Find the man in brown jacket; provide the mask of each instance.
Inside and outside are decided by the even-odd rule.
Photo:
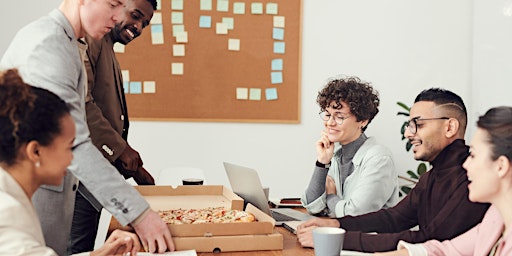
[[[394,207],[358,216],[347,216],[337,219],[322,219],[316,218],[299,226],[298,233],[299,242],[304,246],[314,247],[312,239],[311,230],[318,226],[327,226],[340,227],[347,230],[344,240],[343,249],[370,252],[374,252],[394,250],[399,240],[413,243],[417,243],[432,239],[443,240],[452,238],[468,230],[481,221],[489,205],[470,202],[468,196],[468,178],[462,165],[469,154],[469,149],[464,142],[464,137],[467,121],[467,115],[465,106],[461,98],[453,92],[437,88],[433,88],[423,91],[417,96],[410,112],[410,118],[405,135],[413,145],[414,159],[429,162],[432,166],[431,170],[421,176],[418,183],[405,198]],[[419,226],[419,230],[409,230],[415,226]],[[374,231],[378,234],[367,234]]]
[[[85,39],[88,45],[87,56],[85,63],[88,79],[88,92],[86,100],[86,108],[87,122],[90,132],[90,136],[93,143],[100,151],[118,170],[126,178],[132,177],[140,185],[154,185],[154,179],[144,168],[140,155],[127,142],[129,122],[123,86],[123,80],[120,68],[113,49],[114,43],[118,42],[125,45],[140,35],[144,27],[148,25],[156,8],[156,0],[127,0],[121,15],[121,19],[110,32],[100,40],[87,36]],[[81,193],[77,193],[71,235],[71,243],[68,252],[71,254],[89,251],[93,249],[99,221],[101,206],[95,202],[88,202]]]

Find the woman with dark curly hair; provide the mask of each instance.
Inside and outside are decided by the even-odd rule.
[[[378,94],[369,83],[362,82],[358,77],[349,77],[329,81],[325,87],[318,93],[317,102],[320,107],[320,116],[324,123],[325,128],[316,144],[317,154],[317,160],[310,183],[301,199],[303,206],[312,214],[323,214],[332,217],[342,217],[346,215],[359,215],[394,206],[398,201],[398,178],[394,165],[391,152],[383,146],[378,144],[374,138],[368,137],[364,132],[369,124],[378,112],[379,100]],[[339,147],[335,150],[335,143],[339,143]]]
[[[66,167],[70,164],[73,157],[72,149],[75,136],[75,124],[67,106],[59,97],[45,89],[29,86],[22,81],[16,70],[11,69],[0,73],[0,235],[0,255],[34,255],[57,256],[56,252],[50,248],[46,247],[40,223],[31,200],[32,195],[42,185],[57,185],[61,184],[66,173]],[[140,250],[141,246],[137,235],[126,231],[115,230],[102,247],[92,252],[80,255],[117,255],[130,252],[134,255]]]

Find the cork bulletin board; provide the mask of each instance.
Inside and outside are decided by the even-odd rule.
[[[116,44],[115,51],[123,72],[124,87],[130,118],[136,120],[204,121],[211,122],[245,122],[300,123],[301,30],[302,0],[161,0],[150,25],[144,29],[143,34],[126,46]]]

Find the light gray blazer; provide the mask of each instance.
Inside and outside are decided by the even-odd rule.
[[[25,82],[32,85],[50,90],[62,98],[68,105],[76,125],[76,136],[73,150],[74,158],[67,170],[72,173],[67,175],[62,185],[57,187],[46,186],[39,189],[32,199],[38,212],[46,242],[51,247],[60,255],[65,255],[70,231],[78,178],[98,201],[91,197],[87,198],[93,205],[99,203],[104,207],[123,225],[129,224],[147,209],[150,205],[145,200],[118,172],[103,156],[91,142],[86,121],[85,104],[86,74],[82,64],[76,38],[69,22],[59,10],[53,10],[50,14],[39,19],[26,26],[19,31],[8,48],[0,63],[0,69],[13,68],[18,68]]]

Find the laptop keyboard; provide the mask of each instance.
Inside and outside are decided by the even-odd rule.
[[[286,221],[292,221],[297,220],[297,219],[287,215],[283,214],[279,212],[277,212],[271,211],[272,216],[275,220],[279,222]]]

